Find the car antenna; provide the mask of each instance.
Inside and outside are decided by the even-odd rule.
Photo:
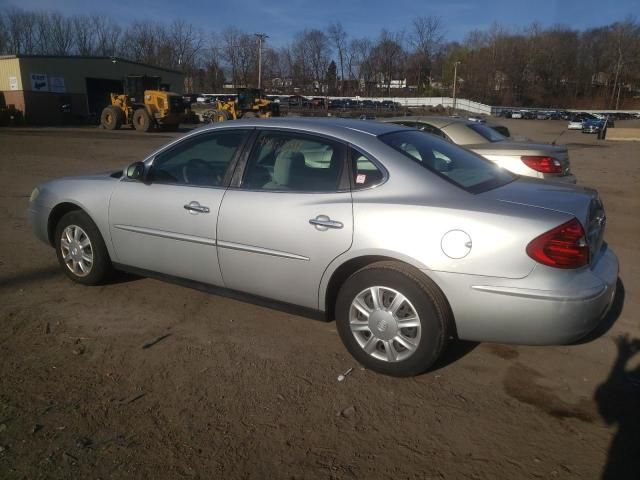
[[[560,138],[566,131],[567,130],[563,130],[553,141],[551,144],[554,145],[556,145],[556,143]]]

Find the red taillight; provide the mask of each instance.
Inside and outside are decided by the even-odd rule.
[[[521,159],[526,165],[536,171],[543,173],[563,173],[562,165],[560,161],[552,157],[544,156],[522,156]]]
[[[541,235],[530,242],[526,249],[527,254],[533,259],[538,262],[552,267],[568,269],[577,268],[588,264],[589,258],[589,248],[586,241],[584,229],[578,220],[574,219]]]

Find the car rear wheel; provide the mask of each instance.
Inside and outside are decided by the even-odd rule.
[[[404,264],[393,262],[378,262],[355,272],[343,285],[339,292],[336,304],[337,329],[344,344],[351,354],[365,367],[384,374],[401,377],[417,375],[425,371],[433,365],[446,347],[452,322],[452,315],[445,297],[434,283],[419,272]]]
[[[55,233],[55,244],[58,261],[66,275],[76,282],[88,285],[96,285],[105,281],[112,272],[112,267],[108,252],[98,229],[88,215],[80,211],[72,211],[63,216],[57,225]]]

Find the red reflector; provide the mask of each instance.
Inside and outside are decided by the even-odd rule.
[[[538,262],[552,267],[568,269],[577,268],[588,264],[589,258],[589,248],[586,241],[584,229],[578,220],[574,219],[541,235],[530,242],[526,249],[527,254],[533,259]]]
[[[521,159],[526,165],[536,171],[543,173],[563,173],[562,165],[560,161],[552,157],[544,156],[522,156]]]

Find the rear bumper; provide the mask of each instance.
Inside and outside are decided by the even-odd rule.
[[[561,271],[538,265],[527,278],[513,280],[426,271],[440,286],[450,302],[454,315],[459,339],[465,340],[534,345],[554,345],[571,343],[585,336],[598,327],[613,303],[618,275],[618,260],[614,253],[604,245],[597,259],[590,267],[577,271]]]

